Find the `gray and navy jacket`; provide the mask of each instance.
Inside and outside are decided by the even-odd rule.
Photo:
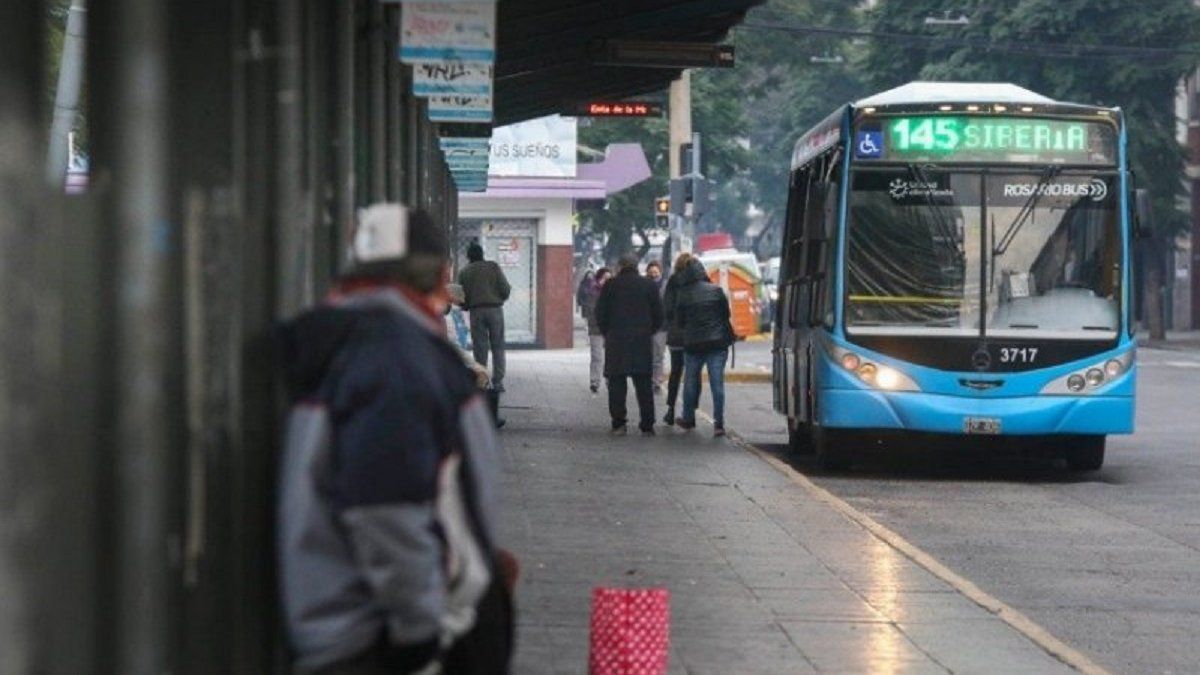
[[[473,377],[437,323],[395,289],[375,286],[351,292],[299,317],[283,329],[282,347],[293,404],[287,425],[278,507],[278,546],[282,599],[297,667],[301,672],[356,656],[385,639],[395,648],[422,654],[446,647],[474,626],[476,606],[492,579],[499,457],[493,422]]]

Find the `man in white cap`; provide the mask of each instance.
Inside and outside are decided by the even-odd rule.
[[[381,205],[362,212],[353,247],[354,267],[324,303],[296,319],[283,330],[282,347],[294,407],[289,419],[280,480],[278,547],[282,599],[298,672],[332,675],[399,673],[507,673],[512,637],[510,592],[516,564],[496,546],[495,533],[499,453],[491,415],[474,377],[444,333],[449,271],[445,235],[428,215],[396,205]]]

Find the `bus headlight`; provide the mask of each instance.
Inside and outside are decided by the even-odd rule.
[[[875,377],[875,384],[882,389],[893,390],[899,387],[901,380],[900,374],[896,371],[887,367],[880,368]]]
[[[860,381],[874,388],[889,391],[920,391],[920,388],[912,378],[897,369],[865,360],[857,354],[846,349],[827,343],[826,348],[831,358],[849,373],[853,373]]]
[[[1130,349],[1124,353],[1059,377],[1046,384],[1041,390],[1040,394],[1087,394],[1124,374],[1132,368],[1136,350]]]
[[[1111,359],[1106,362],[1104,369],[1106,374],[1109,379],[1115,378],[1123,372],[1124,368],[1122,363],[1115,359]]]

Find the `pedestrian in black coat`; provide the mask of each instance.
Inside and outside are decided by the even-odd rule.
[[[663,326],[663,309],[657,285],[652,281],[638,274],[637,257],[627,253],[620,261],[617,275],[605,284],[596,305],[596,321],[605,339],[605,375],[608,380],[610,414],[614,434],[623,434],[626,430],[626,413],[627,377],[633,380],[639,407],[639,427],[645,435],[653,435],[654,407],[651,377],[653,356],[653,336]]]

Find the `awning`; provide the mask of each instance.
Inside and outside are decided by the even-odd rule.
[[[565,105],[593,100],[618,100],[665,89],[680,75],[680,69],[648,68],[594,65],[591,54],[597,42],[613,39],[720,43],[731,27],[741,22],[746,11],[764,0],[506,0],[498,4],[498,46],[495,73],[495,124],[499,126],[554,113],[566,113]]]

